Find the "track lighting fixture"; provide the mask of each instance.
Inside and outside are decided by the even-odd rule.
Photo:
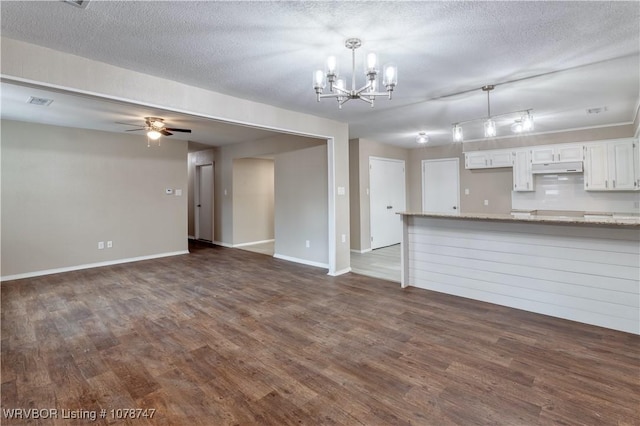
[[[452,125],[452,138],[454,142],[464,142],[462,125],[479,121],[483,121],[484,133],[485,138],[497,137],[497,126],[495,118],[519,114],[520,118],[516,120],[511,126],[511,130],[515,133],[529,132],[533,130],[533,117],[531,113],[532,109],[515,111],[493,115],[491,113],[490,96],[490,92],[495,89],[495,85],[486,85],[481,88],[487,95],[487,116],[480,118],[458,122]]]

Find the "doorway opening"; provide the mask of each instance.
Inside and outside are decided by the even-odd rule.
[[[194,186],[195,222],[195,238],[202,241],[213,242],[213,221],[214,179],[214,167],[212,162],[211,164],[196,165]]]

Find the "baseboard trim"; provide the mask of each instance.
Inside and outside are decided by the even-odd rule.
[[[236,247],[241,247],[253,245],[266,243],[275,242],[275,239],[270,239],[266,240],[256,241],[251,242],[235,244],[231,247],[238,248]]]
[[[370,248],[362,250],[352,249],[350,250],[351,252],[361,254],[367,253],[372,251],[372,249]]]
[[[275,258],[292,262],[321,268],[328,269],[329,265],[326,263],[317,262],[299,258],[284,255],[278,254],[277,253],[272,256]]]
[[[179,255],[189,254],[188,249],[183,251],[170,252],[151,255],[100,262],[95,263],[78,265],[74,266],[37,271],[0,277],[0,282],[29,278],[47,275],[74,271],[113,265],[154,259]]]
[[[351,272],[351,267],[350,267],[340,270],[333,273],[328,273],[329,276],[338,276]]]
[[[213,244],[228,248],[232,248],[235,247],[231,244],[217,241],[212,241],[212,245]]]

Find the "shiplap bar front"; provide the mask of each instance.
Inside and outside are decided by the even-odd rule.
[[[422,213],[403,213],[402,272],[402,287],[412,286],[618,330],[640,334],[640,227],[637,222],[586,222],[582,220],[519,220],[508,216],[488,215],[450,216]]]

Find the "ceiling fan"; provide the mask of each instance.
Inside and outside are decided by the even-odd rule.
[[[135,129],[126,130],[126,132],[145,130],[148,138],[152,140],[156,140],[163,136],[169,136],[174,134],[170,132],[176,132],[191,133],[191,129],[173,128],[166,127],[166,124],[164,123],[164,119],[156,117],[145,117],[145,126]],[[124,123],[120,123],[131,126],[133,124]]]

